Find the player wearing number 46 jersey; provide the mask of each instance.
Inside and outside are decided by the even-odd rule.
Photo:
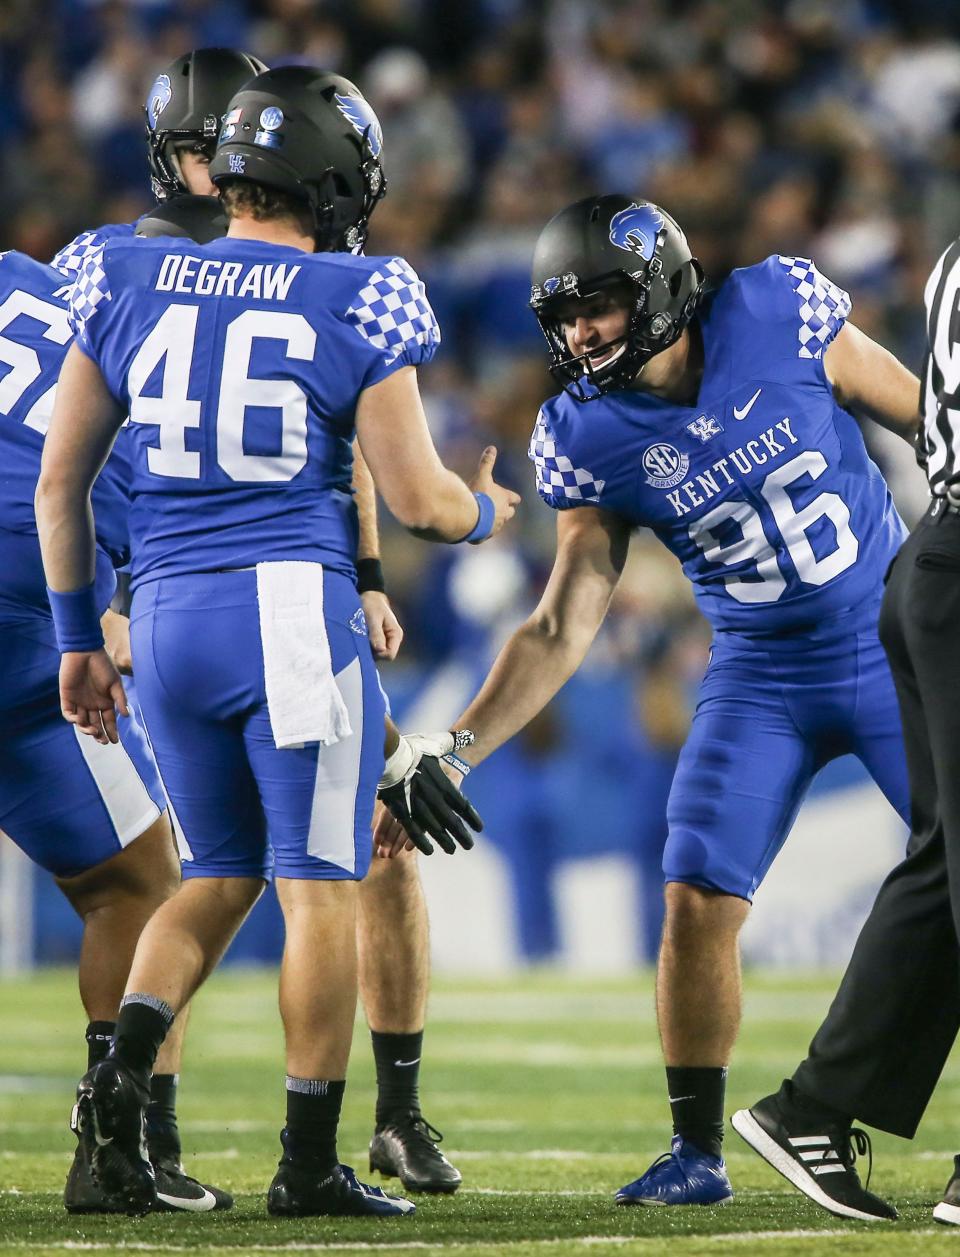
[[[738,935],[755,891],[786,838],[813,774],[834,756],[857,754],[900,815],[907,818],[908,790],[897,702],[876,628],[884,572],[905,534],[882,478],[867,455],[853,409],[912,437],[917,427],[917,380],[848,321],[850,299],[805,259],[777,256],[739,271],[704,296],[702,272],[677,224],[657,206],[611,195],[577,202],[550,221],[536,246],[531,303],[550,345],[552,371],[565,390],[542,407],[530,446],[540,496],[558,513],[558,556],[541,605],[507,643],[484,686],[457,723],[476,732],[476,743],[462,753],[464,768],[478,762],[525,724],[579,665],[598,629],[625,560],[632,528],[649,526],[680,560],[714,632],[712,656],[670,795],[664,865],[667,910],[658,974],[658,1012],[675,1133],[672,1150],[616,1196],[620,1204],[720,1204],[733,1196],[721,1154],[725,1074],[740,1019]],[[386,845],[400,840],[386,825],[380,835]]]
[[[370,1154],[384,1172],[400,1169],[406,1187],[422,1190],[453,1191],[461,1178],[426,1132],[419,1101],[419,1077],[429,978],[427,913],[415,851],[402,859],[376,862],[361,885],[358,930],[360,992],[371,1032],[377,1075],[376,1127]],[[208,170],[231,97],[255,74],[267,68],[255,57],[238,49],[197,48],[175,59],[153,79],[144,103],[146,150],[153,192],[162,210],[172,196],[186,192],[211,198],[218,194]],[[379,556],[376,497],[371,476],[355,444],[353,485],[360,523],[356,576],[367,634],[377,659],[394,659],[403,634],[386,594]],[[101,250],[106,240],[133,236],[134,224],[112,224],[82,233],[58,252],[52,264],[74,280],[85,260]],[[68,1209],[77,1198],[74,1179],[67,1186]],[[82,1193],[82,1207],[91,1208],[92,1192]],[[396,1149],[391,1155],[384,1155],[385,1141]]]
[[[201,247],[189,241],[111,242],[84,262],[70,298],[76,340],[63,369],[37,493],[37,518],[61,651],[61,698],[66,717],[101,741],[114,738],[114,705],[124,709],[123,688],[104,651],[91,603],[89,489],[127,414],[131,444],[132,651],[140,703],[181,839],[184,882],[166,911],[156,913],[139,941],[110,1059],[80,1080],[74,1120],[105,1193],[135,1209],[148,1208],[155,1193],[138,1138],[146,1080],[175,1016],[214,966],[273,874],[287,925],[280,1000],[286,1035],[287,1111],[283,1159],[267,1198],[272,1213],[404,1216],[414,1207],[362,1184],[337,1159],[336,1134],[357,996],[356,884],[368,870],[373,805],[379,779],[388,805],[406,804],[433,830],[435,808],[414,805],[418,794],[444,808],[451,800],[422,762],[455,746],[451,734],[384,760],[384,708],[354,579],[358,513],[350,490],[354,433],[385,500],[399,520],[428,540],[480,542],[504,525],[519,498],[492,481],[493,450],[483,457],[473,492],[440,462],[429,436],[414,369],[434,354],[440,335],[421,282],[402,258],[354,256],[383,190],[379,123],[353,83],[303,66],[260,74],[231,99],[211,169],[230,225],[228,236]]]

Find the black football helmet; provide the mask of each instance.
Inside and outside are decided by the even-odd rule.
[[[145,104],[146,134],[151,184],[154,195],[159,202],[188,191],[182,179],[176,152],[176,145],[192,143],[208,149],[212,157],[228,102],[244,83],[266,70],[265,64],[250,54],[227,48],[202,48],[184,54],[159,74],[150,89]]]
[[[544,228],[535,246],[530,302],[549,345],[551,374],[578,401],[587,402],[605,393],[626,387],[648,359],[674,343],[691,319],[703,291],[704,274],[675,219],[654,204],[616,194],[584,198],[561,211]],[[572,355],[556,311],[560,300],[588,296],[617,284],[632,296],[632,310],[619,353],[594,369],[588,355]]]
[[[363,247],[369,218],[387,188],[381,165],[382,133],[376,114],[353,83],[338,75],[302,66],[288,66],[262,74],[239,91],[229,103],[216,153],[210,168],[210,177],[217,186],[236,178],[257,182],[303,200],[312,212],[318,251],[351,251]]]
[[[227,217],[217,197],[185,194],[170,199],[155,206],[138,220],[135,227],[135,235],[141,237],[154,237],[165,236],[190,239],[201,245],[225,236],[228,228]]]

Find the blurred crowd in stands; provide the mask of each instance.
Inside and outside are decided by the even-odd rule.
[[[499,478],[525,494],[517,526],[498,542],[469,554],[416,544],[383,521],[385,562],[393,600],[407,631],[403,665],[385,674],[398,693],[423,695],[423,680],[460,661],[480,669],[505,632],[534,605],[552,559],[553,514],[537,500],[525,449],[540,401],[552,391],[540,330],[527,307],[531,250],[541,226],[561,206],[592,191],[620,191],[658,201],[680,221],[712,281],[775,252],[809,257],[852,294],[854,321],[918,371],[923,345],[922,293],[933,260],[960,228],[960,3],[948,0],[0,0],[0,107],[5,126],[0,153],[0,245],[47,259],[82,227],[134,218],[150,204],[143,145],[142,98],[160,67],[193,46],[231,45],[254,53],[272,65],[302,60],[343,73],[358,84],[382,119],[389,193],[374,217],[367,252],[404,254],[423,277],[443,331],[443,347],[420,379],[434,435],[447,462],[468,476],[484,443],[501,448]],[[605,634],[587,672],[627,700],[628,716],[597,723],[595,756],[616,758],[628,724],[636,736],[630,753],[662,764],[664,782],[684,733],[709,642],[677,567],[652,538],[640,536]],[[627,850],[661,841],[656,787],[648,787],[606,827]],[[873,445],[910,523],[922,508],[923,486],[908,449],[881,437]],[[521,753],[541,759],[577,725],[579,705],[530,731]],[[530,953],[550,952],[549,925]]]

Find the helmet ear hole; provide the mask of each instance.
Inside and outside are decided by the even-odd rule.
[[[684,274],[682,268],[678,268],[671,275],[669,283],[669,289],[672,297],[676,297],[678,294],[682,285]]]

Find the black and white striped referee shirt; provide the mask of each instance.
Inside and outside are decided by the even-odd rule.
[[[918,442],[918,461],[926,470],[932,493],[937,496],[946,495],[948,484],[957,485],[950,497],[955,495],[960,487],[960,238],[948,247],[933,269],[925,289],[925,303],[927,314],[927,350],[922,373],[921,398],[923,429]]]

